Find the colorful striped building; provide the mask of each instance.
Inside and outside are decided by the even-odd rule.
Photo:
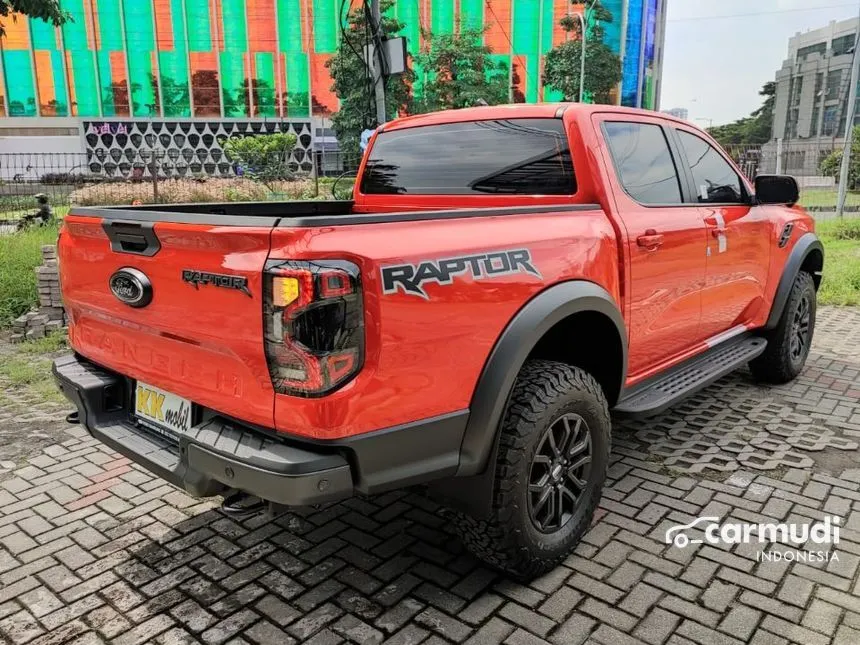
[[[60,28],[25,17],[5,21],[6,36],[0,42],[0,117],[31,117],[34,122],[61,117],[88,119],[231,119],[323,117],[338,108],[326,64],[338,46],[341,16],[355,0],[61,0],[61,5],[74,19]],[[485,39],[495,56],[512,67],[512,99],[533,102],[559,99],[541,86],[543,55],[567,36],[557,21],[572,8],[567,0],[397,0],[392,10],[404,25],[403,34],[412,53],[421,46],[422,32],[447,33],[466,26],[486,28]],[[615,21],[605,26],[607,43],[622,56],[624,77],[616,95],[619,104],[658,108],[665,0],[603,0],[604,6],[615,14]]]

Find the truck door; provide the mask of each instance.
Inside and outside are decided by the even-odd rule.
[[[669,128],[663,120],[637,116],[633,122],[626,114],[595,115],[607,144],[604,153],[607,165],[615,170],[608,174],[617,209],[626,230],[624,242],[629,263],[627,320],[629,331],[629,377],[633,382],[665,367],[666,363],[695,348],[700,341],[701,294],[705,279],[707,236],[707,228],[697,204],[686,203],[687,184],[679,173],[678,150]]]
[[[772,227],[764,207],[752,205],[751,190],[745,181],[719,149],[694,131],[677,126],[676,131],[683,168],[692,186],[693,199],[699,205],[705,222],[708,227],[706,283],[702,293],[702,313],[701,333],[707,339],[748,321],[763,304],[768,275],[769,257],[773,241]]]

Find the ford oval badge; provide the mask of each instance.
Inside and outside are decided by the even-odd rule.
[[[118,270],[110,277],[109,284],[111,291],[118,300],[132,307],[138,308],[146,306],[151,302],[153,294],[151,282],[143,272],[133,268],[126,267]]]

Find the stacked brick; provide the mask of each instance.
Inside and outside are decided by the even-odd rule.
[[[39,309],[32,310],[14,320],[11,338],[12,342],[42,338],[47,334],[65,327],[66,321],[59,281],[59,273],[55,245],[44,245],[41,250],[43,260],[41,266],[35,268],[39,301]]]

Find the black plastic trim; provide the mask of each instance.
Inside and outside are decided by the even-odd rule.
[[[550,287],[533,298],[516,314],[497,341],[484,367],[471,401],[469,418],[462,444],[460,465],[457,476],[473,475],[483,471],[493,451],[499,425],[516,377],[536,343],[557,323],[574,314],[584,312],[597,312],[606,316],[616,327],[622,347],[622,369],[619,377],[619,392],[626,379],[627,351],[627,333],[623,318],[612,296],[597,284],[585,281],[570,281]]]
[[[763,338],[747,332],[741,335],[732,337],[633,387],[622,393],[620,400],[613,409],[613,413],[620,417],[634,419],[646,418],[661,413],[683,399],[710,385],[724,376],[735,371],[765,351],[768,342]]]
[[[791,251],[783,271],[774,299],[769,317],[764,329],[773,330],[779,322],[796,278],[805,260],[812,252],[819,251],[824,258],[824,247],[814,233],[808,232],[798,239]]]
[[[81,423],[95,437],[166,480],[194,495],[206,496],[220,493],[230,488],[244,491],[269,501],[288,506],[315,504],[349,497],[355,492],[370,494],[453,476],[458,468],[461,444],[469,414],[463,410],[381,430],[330,441],[299,438],[217,415],[193,426],[189,432],[178,437],[178,446],[129,421],[130,393],[125,398],[128,407],[107,411],[105,392],[110,387],[128,387],[128,379],[79,356],[71,355],[55,360],[53,371],[60,389],[78,409]]]
[[[98,207],[74,208],[69,214],[77,216],[94,217],[140,224],[166,222],[228,226],[251,226],[305,228],[325,226],[375,224],[380,223],[538,214],[558,212],[573,212],[601,210],[599,204],[580,204],[562,203],[550,205],[513,207],[406,211],[391,213],[377,213],[357,214],[352,212],[353,202],[349,200],[330,200],[317,202],[257,202],[222,204],[190,204],[166,205],[157,211],[131,207],[102,208]]]
[[[345,456],[333,452],[308,449],[256,435],[240,425],[217,416],[193,427],[191,431],[178,436],[178,443],[173,443],[132,423],[128,407],[106,410],[107,388],[126,387],[126,378],[71,354],[54,361],[53,372],[61,390],[78,408],[82,425],[96,438],[164,479],[196,496],[209,496],[234,488],[280,504],[295,506],[321,503],[345,498],[354,494],[351,470]]]
[[[140,222],[118,221],[106,218],[101,224],[110,241],[112,250],[116,253],[123,253],[151,257],[158,253],[161,247],[152,222]],[[140,249],[135,247],[139,245],[143,245]]]
[[[460,459],[460,450],[469,417],[469,410],[463,410],[379,431],[363,434],[332,442],[351,451],[355,468],[355,489],[364,494],[371,494],[404,486],[408,486],[454,475],[457,471]]]
[[[277,226],[299,228],[324,226],[374,224],[381,223],[483,217],[524,215],[563,212],[574,212],[596,210],[602,210],[598,204],[580,204],[560,203],[555,205],[512,207],[500,208],[496,207],[467,209],[408,211],[390,213],[353,214],[327,218],[310,218],[302,217],[282,219]]]

